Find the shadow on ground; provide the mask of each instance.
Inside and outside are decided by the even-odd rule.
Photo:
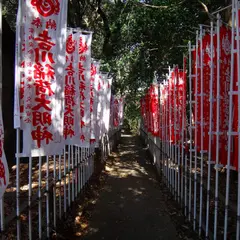
[[[138,138],[130,135],[123,135],[121,141],[119,148],[119,152],[113,154],[113,157],[107,162],[106,167],[107,179],[93,210],[88,223],[88,229],[80,239],[94,239],[98,240],[103,239],[125,240],[136,239],[178,239],[176,230],[166,209],[165,199],[157,182],[155,176],[152,166],[147,160],[146,151],[143,147]]]
[[[100,168],[100,174],[96,173],[91,179],[90,183],[82,196],[68,215],[68,217],[59,227],[54,239],[99,240],[103,239],[110,240],[130,240],[134,239],[141,240],[156,240],[160,239],[167,240],[184,239],[195,240],[199,237],[193,232],[182,214],[180,206],[177,204],[167,188],[156,173],[156,169],[153,165],[147,153],[147,149],[142,143],[139,137],[132,136],[129,134],[123,133],[118,149],[109,157],[104,169]]]

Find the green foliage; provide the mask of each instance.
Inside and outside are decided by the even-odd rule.
[[[124,1],[116,0],[69,0],[68,19],[68,25],[71,27],[79,27],[94,31],[93,48],[93,58],[102,60],[102,71],[110,71],[114,77],[113,85],[115,93],[125,95],[127,105],[125,111],[125,117],[132,128],[136,130],[139,119],[139,102],[149,84],[151,83],[155,73],[161,75],[166,73],[168,65],[177,64],[181,67],[184,51],[186,54],[187,48],[179,48],[178,45],[186,45],[189,40],[194,40],[196,28],[201,23],[209,24],[209,16],[208,11],[212,11],[219,7],[230,4],[231,0],[205,0],[201,1],[195,0],[151,0],[146,1],[128,0]],[[13,29],[16,17],[17,0],[3,0],[4,14]]]

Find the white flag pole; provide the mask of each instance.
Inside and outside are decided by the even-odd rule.
[[[18,115],[16,119],[17,119],[16,140],[16,206],[17,226],[17,240],[20,240],[21,236],[20,217],[20,166],[20,116]],[[21,22],[22,16],[22,0],[19,0],[18,9],[17,27],[17,31],[16,35],[17,39],[16,38],[17,43],[16,44],[19,52],[21,42],[20,37],[20,31],[22,20]],[[19,83],[19,78],[20,74],[19,70],[20,64],[20,54],[16,51],[17,55],[15,59],[15,82]],[[19,98],[18,100],[19,93],[15,94],[15,106],[17,103],[18,109],[20,112],[19,105]],[[19,85],[15,86],[15,90],[17,93],[19,89]]]
[[[201,134],[201,152],[200,150],[201,158],[201,165],[200,184],[200,202],[199,221],[199,236],[201,236],[202,226],[202,208],[203,190],[203,155],[204,151],[203,146],[203,129],[204,123],[203,110],[204,98],[203,100],[204,95],[203,80],[203,67],[204,69],[203,60],[203,28],[201,24],[200,27],[200,76],[201,88],[200,92],[201,102],[201,107],[200,111],[201,116],[200,120]],[[196,172],[196,169],[195,170]]]
[[[238,91],[238,200],[237,219],[237,226],[236,239],[239,239],[240,237],[240,130],[239,132],[240,126],[240,92]],[[236,26],[237,32],[236,30],[237,48],[237,57],[238,79],[238,89],[239,91],[240,85],[240,70],[239,72],[240,66],[240,55],[239,53],[240,49],[240,45],[239,22],[239,1],[237,0],[235,0],[236,14]]]
[[[230,82],[229,103],[229,114],[228,135],[228,141],[227,162],[226,183],[225,209],[224,230],[224,240],[227,240],[228,222],[228,217],[229,197],[229,192],[230,178],[231,158],[232,139],[233,135],[232,129],[233,119],[233,96],[234,92],[233,92],[234,72],[234,65],[235,61],[234,57],[235,43],[235,28],[236,27],[232,26],[231,43],[231,69]],[[233,2],[232,9],[232,23],[234,23],[236,19],[235,20],[236,9],[237,11],[234,0]]]
[[[189,95],[190,113],[190,147],[189,152],[190,150],[189,169],[189,200],[188,207],[189,205],[188,214],[188,218],[189,222],[191,220],[192,204],[192,167],[192,155],[193,151],[192,147],[192,134],[193,130],[192,121],[192,46],[190,40],[188,44],[189,48]]]
[[[206,217],[206,229],[205,234],[206,238],[208,238],[209,232],[209,216],[210,198],[210,192],[211,184],[210,186],[211,178],[211,168],[212,160],[211,156],[212,154],[212,131],[213,127],[212,123],[213,113],[213,94],[212,89],[213,91],[213,76],[214,72],[213,57],[213,51],[214,53],[213,44],[213,22],[211,22],[211,31],[210,50],[210,57],[211,61],[210,68],[210,82],[209,95],[210,109],[209,128],[209,138],[208,157],[208,166],[207,185],[207,198]]]
[[[2,0],[0,0],[0,105],[1,103],[0,107],[2,108]],[[5,225],[4,214],[5,216],[4,211],[4,195],[3,195],[0,201],[1,217],[1,231],[4,231],[5,226],[3,225]]]
[[[199,37],[199,31],[196,31],[196,57],[195,74],[195,110],[194,108],[195,114],[195,133],[194,150],[195,154],[194,165],[194,214],[193,225],[193,229],[196,230],[196,220],[197,202],[197,146],[198,124],[199,124],[197,116],[198,116],[198,72],[199,60],[198,53],[199,45],[198,41]]]
[[[218,238],[217,237],[217,232],[218,214],[218,194],[219,174],[219,170],[218,172],[219,164],[219,145],[220,125],[220,120],[219,122],[220,114],[220,16],[218,13],[217,18],[217,94],[216,98],[217,106],[216,128],[216,172],[215,191],[215,202],[214,221],[214,239]]]

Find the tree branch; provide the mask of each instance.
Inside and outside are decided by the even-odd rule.
[[[205,5],[202,1],[198,0],[198,1],[202,6],[204,8],[205,12],[209,14],[209,11],[207,5],[206,7],[206,3]]]
[[[213,17],[209,12],[207,5],[202,2],[203,1],[198,0],[198,3],[201,4],[202,8],[203,6],[204,11],[208,16],[211,21],[213,19]]]
[[[104,26],[105,36],[103,48],[103,51],[105,51],[107,47],[111,36],[111,32],[109,27],[109,23],[106,15],[103,11],[101,7],[101,4],[102,0],[97,0],[97,12],[101,17],[103,21]]]
[[[159,9],[165,9],[170,8],[177,5],[177,6],[180,5],[186,1],[187,0],[184,0],[176,4],[166,5],[153,5],[141,2],[135,3],[137,4],[145,7]]]

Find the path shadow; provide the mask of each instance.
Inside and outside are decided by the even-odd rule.
[[[134,137],[129,134],[124,133],[122,137],[118,152],[114,153],[114,158],[108,161],[106,168],[108,176],[106,184],[92,213],[89,223],[89,228],[88,233],[80,239],[121,239],[125,240],[138,239],[177,239],[177,232],[166,209],[165,199],[159,188],[159,185],[155,177],[155,173],[152,165],[146,155],[146,151],[143,146],[138,137]]]

